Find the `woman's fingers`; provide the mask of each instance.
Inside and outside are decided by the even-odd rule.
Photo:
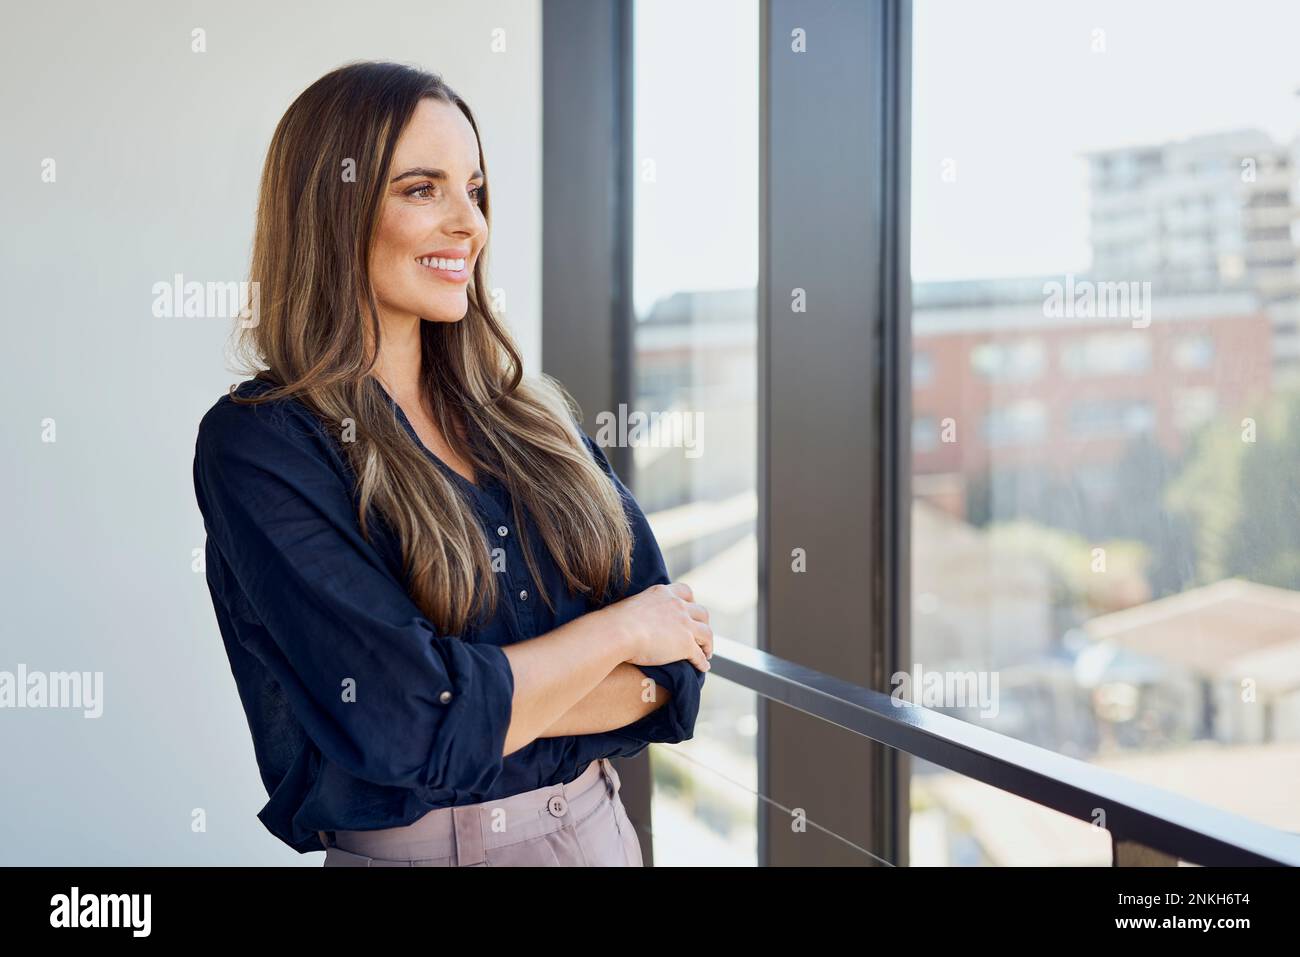
[[[694,633],[695,641],[701,648],[706,657],[711,658],[713,653],[713,633],[711,627],[707,623],[701,622],[692,622]]]
[[[707,608],[695,601],[693,590],[685,582],[671,582],[666,586],[675,596],[684,602],[691,621],[692,635],[695,641],[696,649],[689,659],[699,670],[706,671],[711,667],[708,662],[713,653],[713,633],[709,623],[709,614]]]
[[[700,604],[693,602],[687,602],[687,608],[691,618],[701,622],[707,623],[709,619],[707,608]]]

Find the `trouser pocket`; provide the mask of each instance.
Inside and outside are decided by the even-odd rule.
[[[627,814],[619,795],[615,794],[611,799],[618,828],[627,860],[627,866],[638,867],[644,867],[643,856],[638,835],[635,828]]]

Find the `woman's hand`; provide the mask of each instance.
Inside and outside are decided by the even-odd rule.
[[[627,656],[625,660],[634,665],[662,665],[686,659],[702,672],[710,670],[709,658],[713,651],[713,634],[708,622],[708,612],[702,605],[695,603],[692,590],[685,583],[655,584],[642,592],[600,609],[597,613],[606,617],[626,642]]]

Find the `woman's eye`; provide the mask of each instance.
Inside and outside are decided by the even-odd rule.
[[[437,184],[426,183],[408,190],[407,195],[417,198],[424,199],[434,198],[434,192],[437,188]],[[483,201],[485,187],[481,186],[470,187],[469,191],[472,201],[477,205],[481,205]]]

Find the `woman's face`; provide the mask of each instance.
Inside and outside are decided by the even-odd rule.
[[[486,180],[478,167],[479,151],[474,129],[461,111],[447,102],[426,98],[421,101],[397,143],[387,181],[378,227],[371,251],[370,271],[381,320],[413,318],[453,323],[464,318],[468,309],[468,287],[476,261],[487,239],[487,226],[478,198]]]

